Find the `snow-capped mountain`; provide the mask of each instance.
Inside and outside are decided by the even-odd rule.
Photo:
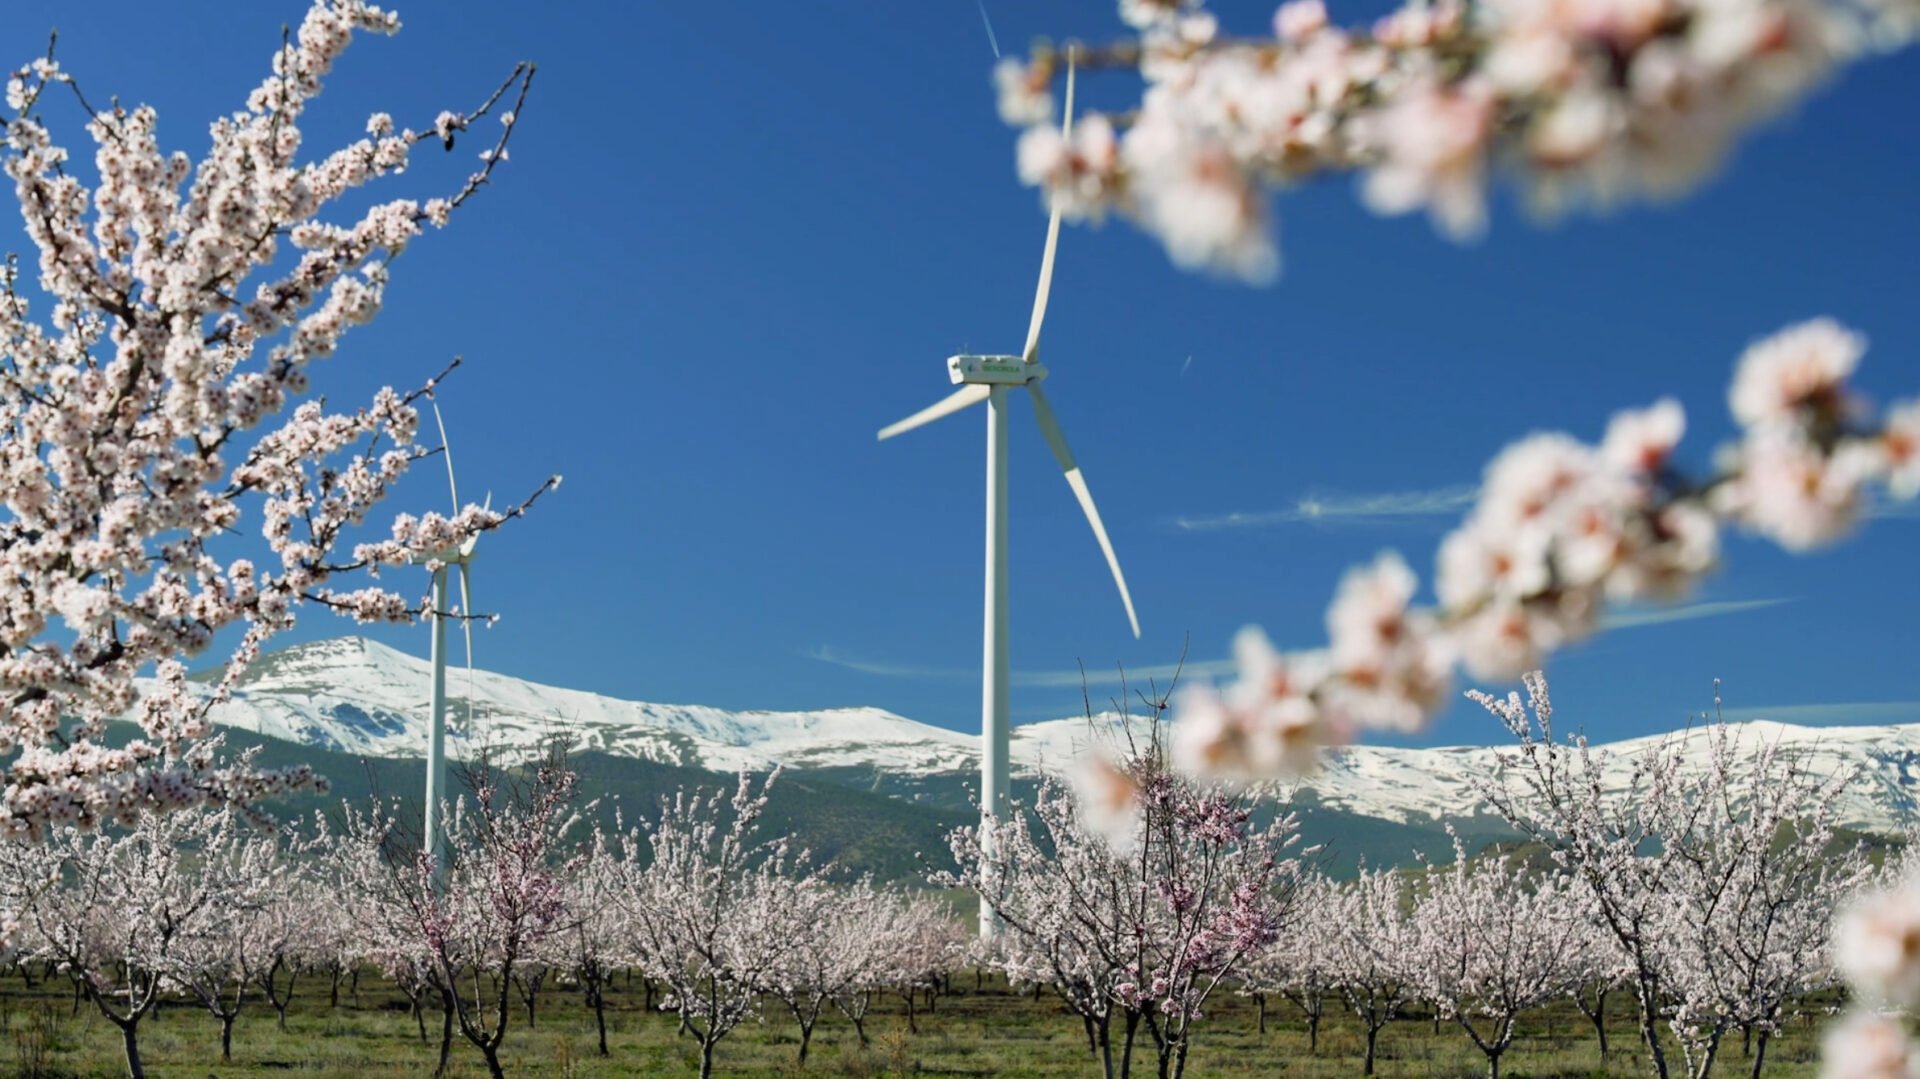
[[[450,752],[463,756],[484,744],[509,754],[532,752],[556,735],[566,734],[576,749],[725,772],[783,765],[793,769],[836,770],[887,778],[892,790],[911,790],[915,781],[969,777],[978,767],[978,739],[870,707],[787,712],[746,711],[629,701],[477,671],[449,670],[448,693],[459,729],[450,734]],[[213,717],[218,723],[278,739],[374,758],[423,756],[431,670],[428,662],[363,638],[342,638],[299,645],[261,657]],[[1473,782],[1498,770],[1497,747],[1406,748],[1355,746],[1332,755],[1305,786],[1320,806],[1401,824],[1472,815],[1479,804]],[[1902,834],[1915,823],[1920,786],[1920,724],[1839,728],[1756,721],[1739,725],[1738,737],[1751,746],[1775,740],[1803,766],[1822,774],[1856,770],[1842,803],[1843,824],[1863,830]],[[1024,725],[1013,731],[1012,758],[1017,772],[1063,771],[1093,744],[1119,734],[1081,717]],[[1624,790],[1631,754],[1655,738],[1614,743],[1609,776]],[[1704,763],[1707,734],[1696,729],[1683,735]]]

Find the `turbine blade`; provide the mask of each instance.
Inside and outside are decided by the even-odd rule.
[[[1127,584],[1106,530],[1083,475],[1077,465],[1054,413],[1038,382],[1028,383],[1039,427],[1063,470],[1066,479],[1098,541],[1123,602],[1134,637],[1140,638],[1140,627]]]
[[[475,696],[474,682],[473,648],[471,630],[473,613],[470,598],[469,562],[461,561],[460,568],[462,622],[466,651],[468,682],[466,699],[467,705],[466,732],[470,739],[476,736],[473,720]]]
[[[429,398],[442,442],[442,452],[446,462],[454,513],[458,514],[460,507],[450,446],[442,416],[436,401]]]
[[[1050,198],[1051,211],[1039,282],[1037,288],[1023,355],[1025,362],[1032,363],[1037,360],[1038,343],[1049,297],[1051,280],[1053,274],[1061,216],[1058,196]],[[1070,50],[1069,57],[1062,134],[1064,139],[1071,136],[1075,71]]]
[[[879,440],[884,440],[927,424],[972,405],[987,399],[991,393],[991,387],[983,384],[966,384],[936,403],[902,420],[880,430],[877,436]]]

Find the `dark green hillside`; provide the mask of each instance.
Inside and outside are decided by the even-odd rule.
[[[790,832],[821,861],[832,861],[850,875],[869,874],[891,882],[923,879],[924,867],[949,868],[946,836],[952,828],[975,819],[971,783],[965,775],[902,776],[875,769],[850,767],[788,771],[775,785],[766,821],[769,835]],[[1337,877],[1350,877],[1359,864],[1390,866],[1412,863],[1417,852],[1436,862],[1450,861],[1452,848],[1441,821],[1422,818],[1403,823],[1364,816],[1323,805],[1312,791],[1301,791],[1289,808],[1301,818],[1301,846],[1320,846],[1326,871]],[[421,783],[421,759],[368,758],[227,729],[226,741],[234,752],[258,746],[260,764],[269,768],[306,763],[331,782],[328,796],[302,792],[265,808],[284,819],[336,808],[342,799],[359,803],[375,793],[417,802]],[[653,814],[659,798],[682,788],[733,788],[734,775],[590,751],[574,755],[570,761],[581,777],[581,802],[598,801],[598,818],[610,825],[617,810],[629,820]],[[1499,820],[1478,815],[1453,820],[1470,852],[1516,837]],[[1031,779],[1015,779],[1013,797],[1030,802],[1036,786]]]
[[[775,783],[766,818],[767,834],[791,833],[821,861],[831,861],[851,875],[870,874],[884,880],[911,880],[923,876],[917,854],[939,869],[947,867],[946,833],[973,814],[908,803],[806,772],[787,772]],[[417,803],[422,782],[422,759],[365,758],[228,729],[225,742],[235,752],[258,747],[260,765],[268,768],[307,764],[330,782],[328,795],[300,792],[263,807],[282,819],[307,816],[318,810],[332,811],[341,801],[362,802],[376,793]],[[601,753],[582,753],[569,758],[571,766],[580,774],[580,802],[598,801],[597,818],[610,826],[618,809],[629,821],[654,814],[660,798],[682,788],[733,789],[737,776]]]

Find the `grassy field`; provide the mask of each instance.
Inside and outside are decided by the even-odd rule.
[[[967,976],[911,1032],[900,1001],[876,1001],[867,1023],[873,1043],[865,1049],[838,1014],[821,1021],[806,1068],[796,1067],[797,1035],[784,1010],[768,1010],[720,1043],[716,1074],[741,1077],[838,1076],[1030,1077],[1099,1075],[1077,1021],[1047,995],[1036,1001],[991,981],[977,992]],[[264,1000],[248,1005],[235,1029],[233,1062],[219,1061],[218,1024],[209,1014],[185,1003],[169,1004],[141,1025],[141,1042],[149,1076],[177,1079],[271,1075],[363,1079],[428,1075],[437,1053],[438,1016],[429,1016],[430,1041],[421,1042],[402,996],[383,983],[363,978],[358,998],[328,1008],[326,985],[317,979],[302,985],[283,1033]],[[597,1054],[591,1014],[577,993],[550,988],[540,995],[536,1026],[528,1027],[524,1010],[514,1015],[502,1056],[510,1074],[548,1076],[694,1076],[699,1062],[693,1040],[677,1036],[674,1017],[646,1012],[637,981],[629,992],[622,982],[610,996],[608,1058]],[[1259,1035],[1251,1001],[1222,995],[1200,1027],[1187,1073],[1194,1078],[1249,1076],[1348,1077],[1359,1075],[1363,1032],[1356,1022],[1329,1009],[1316,1054],[1308,1054],[1305,1026],[1287,1004],[1270,1006],[1267,1034]],[[0,1074],[28,1076],[110,1076],[123,1073],[118,1032],[84,1004],[76,1014],[64,982],[29,991],[16,976],[0,982]],[[1642,1075],[1624,995],[1610,1002],[1612,1059],[1603,1066],[1590,1025],[1571,1005],[1531,1014],[1502,1066],[1503,1077]],[[1385,1078],[1483,1075],[1485,1063],[1459,1028],[1412,1016],[1382,1031],[1377,1074]],[[1786,1079],[1813,1075],[1817,1030],[1797,1020],[1786,1037],[1769,1048],[1765,1076]],[[455,1037],[453,1076],[485,1076],[477,1051]],[[1743,1078],[1752,1068],[1736,1039],[1721,1056],[1715,1074]],[[1134,1074],[1152,1076],[1151,1047]]]

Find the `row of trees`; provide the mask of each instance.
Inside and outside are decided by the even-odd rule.
[[[1768,1043],[1814,994],[1839,984],[1827,948],[1836,907],[1881,880],[1864,848],[1836,835],[1835,803],[1848,776],[1815,773],[1765,739],[1765,730],[1710,723],[1614,760],[1577,738],[1556,740],[1546,683],[1535,674],[1526,699],[1483,700],[1520,741],[1481,784],[1482,797],[1526,840],[1512,852],[1471,859],[1457,839],[1451,866],[1366,870],[1344,883],[1323,876],[1314,850],[1297,849],[1294,822],[1247,794],[1199,785],[1168,767],[1156,739],[1119,756],[1126,762],[1076,792],[1046,785],[1029,808],[984,834],[962,829],[953,842],[961,869],[948,880],[977,890],[1004,922],[990,962],[1014,981],[1048,985],[1080,1020],[1106,1076],[1129,1076],[1137,1045],[1151,1044],[1160,1077],[1179,1077],[1209,996],[1224,984],[1256,996],[1291,998],[1307,1018],[1311,1046],[1329,1001],[1351,1010],[1367,1031],[1363,1070],[1371,1075],[1378,1033],[1411,1003],[1458,1024],[1497,1075],[1521,1014],[1570,997],[1593,1022],[1606,1053],[1605,1004],[1616,990],[1632,997],[1649,1071],[1705,1079],[1730,1035],[1745,1038],[1756,1077],[1764,1066]]]
[[[1180,1076],[1216,992],[1291,999],[1306,1017],[1311,1048],[1328,1007],[1350,1011],[1366,1031],[1363,1070],[1371,1074],[1379,1032],[1412,1004],[1460,1027],[1497,1077],[1522,1014],[1570,997],[1593,1022],[1605,1055],[1609,995],[1630,996],[1651,1073],[1706,1079],[1728,1037],[1743,1036],[1757,1077],[1772,1038],[1812,995],[1839,984],[1827,943],[1835,909],[1906,871],[1874,869],[1864,850],[1835,836],[1835,802],[1847,776],[1816,774],[1750,729],[1711,723],[1614,760],[1577,738],[1557,738],[1546,684],[1532,677],[1527,698],[1482,699],[1518,738],[1480,793],[1528,842],[1474,859],[1458,840],[1453,863],[1331,879],[1266,792],[1203,785],[1172,769],[1156,734],[1069,786],[1044,783],[1033,802],[984,831],[963,827],[951,837],[956,867],[934,883],[975,891],[997,918],[996,931],[980,943],[932,896],[834,876],[787,837],[762,835],[768,786],[743,777],[732,791],[677,794],[645,820],[595,829],[561,760],[514,773],[479,767],[451,815],[444,871],[425,856],[406,816],[379,802],[299,830],[264,830],[234,810],[148,815],[131,828],[54,830],[45,843],[15,842],[0,865],[6,946],[15,960],[61,973],[123,1036],[130,1074],[140,1076],[139,1024],[165,996],[191,998],[220,1023],[223,1052],[249,999],[285,1012],[298,979],[377,969],[410,998],[422,1040],[437,1012],[441,1067],[462,1039],[500,1076],[502,1046],[522,1006],[531,1025],[542,990],[560,980],[584,993],[606,1052],[606,989],[617,971],[643,977],[649,1006],[674,1014],[710,1076],[717,1046],[745,1020],[783,1011],[797,1027],[802,1062],[821,1016],[837,1010],[860,1032],[875,996],[898,992],[912,1011],[963,965],[991,967],[1019,985],[1050,988],[1080,1024],[1105,1075],[1128,1076],[1141,1058],[1167,1079]]]
[[[131,828],[53,830],[44,843],[11,843],[0,865],[7,951],[16,963],[69,977],[78,1004],[88,1002],[121,1032],[130,1076],[143,1076],[139,1026],[164,999],[190,999],[219,1022],[223,1057],[230,1055],[235,1021],[248,1003],[265,1000],[282,1023],[300,978],[331,980],[333,996],[362,969],[378,970],[410,998],[422,1040],[429,1037],[428,1016],[439,1013],[439,1065],[444,1071],[457,1040],[472,1044],[493,1076],[502,1075],[501,1048],[518,1013],[533,1024],[541,991],[558,980],[577,987],[597,1018],[600,1052],[606,1053],[606,989],[617,971],[641,976],[649,1006],[677,1015],[681,1031],[699,1043],[703,1075],[711,1075],[715,1048],[742,1021],[784,1008],[799,1028],[801,1060],[824,1011],[843,1012],[865,1040],[864,1017],[875,995],[897,992],[916,1004],[966,959],[971,936],[934,899],[862,880],[840,883],[784,839],[756,838],[767,790],[743,780],[733,795],[681,793],[646,821],[608,831],[594,830],[572,806],[574,775],[556,762],[519,777],[481,768],[452,816],[443,881],[401,815],[384,806],[352,807],[307,829],[264,830],[232,810],[147,815]]]

